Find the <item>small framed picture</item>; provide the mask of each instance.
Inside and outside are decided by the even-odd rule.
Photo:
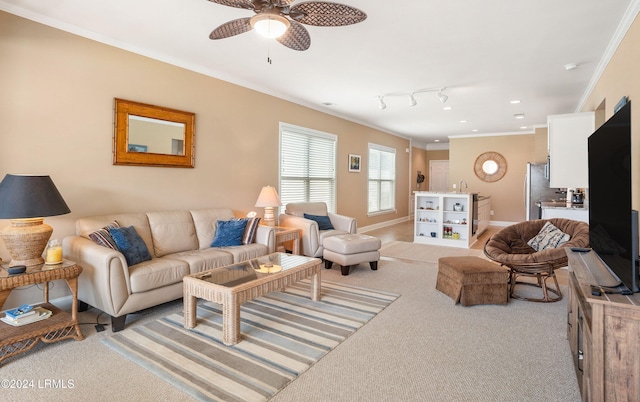
[[[361,155],[349,154],[349,172],[360,172],[361,159]]]

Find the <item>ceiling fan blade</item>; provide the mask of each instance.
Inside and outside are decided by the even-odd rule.
[[[250,10],[254,9],[253,1],[249,0],[207,0],[209,1],[218,4],[237,8],[250,9]]]
[[[250,18],[243,18],[239,19],[233,20],[219,26],[213,30],[209,36],[209,38],[214,40],[227,38],[250,31],[252,28],[250,24]]]
[[[318,2],[312,1],[297,4],[291,7],[289,16],[296,21],[305,24],[315,26],[342,26],[354,24],[364,21],[367,17],[366,13],[358,9],[341,4],[328,2]]]
[[[291,24],[287,31],[280,37],[276,40],[285,46],[290,48],[294,50],[301,51],[307,50],[310,46],[310,37],[308,32],[306,28],[300,24],[294,21],[291,21]]]

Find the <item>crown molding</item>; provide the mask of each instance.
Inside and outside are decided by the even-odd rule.
[[[592,77],[586,89],[575,110],[577,112],[581,112],[588,98],[593,91],[597,83],[600,79],[604,71],[614,55],[627,32],[633,23],[640,10],[640,0],[633,0],[628,7],[604,53],[598,64]]]

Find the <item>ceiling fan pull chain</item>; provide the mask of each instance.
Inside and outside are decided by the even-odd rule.
[[[269,39],[267,42],[267,48],[268,52],[267,59],[267,63],[271,65],[272,64],[272,60],[270,56],[270,46],[271,42]]]

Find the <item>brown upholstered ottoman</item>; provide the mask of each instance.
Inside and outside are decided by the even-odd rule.
[[[469,256],[465,257],[443,257],[438,260],[438,271],[436,289],[453,298],[455,303],[459,302],[464,306],[468,306],[480,304],[506,304],[508,300],[508,281],[509,273],[508,269],[489,261],[476,257]]]

